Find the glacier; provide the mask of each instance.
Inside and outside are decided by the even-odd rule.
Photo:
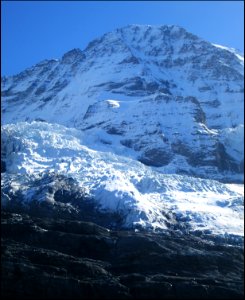
[[[72,128],[67,128],[62,125],[34,121],[30,123],[25,122],[14,124],[2,125],[2,151],[8,172],[2,174],[2,193],[3,198],[2,205],[7,206],[13,196],[23,194],[22,201],[26,206],[33,199],[55,203],[54,192],[47,189],[40,193],[47,183],[40,187],[30,184],[48,174],[58,174],[75,180],[77,186],[83,190],[92,199],[96,201],[100,211],[116,213],[123,216],[122,228],[149,229],[156,231],[166,230],[176,224],[185,231],[192,232],[200,231],[206,233],[222,235],[228,234],[242,236],[244,231],[243,218],[243,186],[238,184],[226,184],[213,180],[196,178],[184,175],[163,174],[135,160],[107,151],[92,150],[86,143],[86,135],[79,130]],[[73,204],[67,203],[68,206]]]

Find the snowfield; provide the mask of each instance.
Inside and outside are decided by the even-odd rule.
[[[61,125],[35,121],[30,123],[24,122],[2,126],[2,154],[8,171],[2,174],[2,187],[4,191],[10,191],[14,194],[22,193],[25,204],[34,199],[41,201],[55,201],[51,194],[40,194],[30,183],[34,179],[48,173],[60,174],[74,179],[81,188],[96,201],[102,211],[116,212],[126,217],[123,226],[127,228],[135,228],[139,227],[147,229],[160,230],[166,229],[172,224],[181,223],[185,224],[185,228],[191,231],[201,230],[207,233],[222,234],[220,235],[231,234],[242,236],[244,232],[243,217],[243,190],[242,185],[234,184],[224,184],[217,181],[178,175],[163,174],[133,159],[129,158],[106,151],[93,150],[86,145],[86,137],[84,133],[78,130],[65,127]],[[11,201],[6,192],[1,205],[6,205],[6,201]],[[114,101],[109,101],[110,105],[116,109],[119,104]]]

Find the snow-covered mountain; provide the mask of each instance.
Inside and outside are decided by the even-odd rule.
[[[244,131],[243,107],[244,87],[243,56],[233,49],[209,43],[177,26],[147,26],[131,25],[106,34],[90,43],[85,50],[74,49],[67,53],[59,60],[46,60],[15,76],[2,78],[2,151],[3,173],[2,187],[3,205],[7,206],[14,199],[28,206],[32,201],[60,204],[65,210],[76,211],[84,198],[93,199],[96,209],[120,215],[123,227],[138,227],[160,229],[173,227],[222,233],[241,235],[243,231],[242,218],[243,193],[240,185],[234,184],[243,181]],[[218,181],[229,182],[225,184]]]
[[[188,174],[221,180],[243,180],[243,106],[244,84],[243,57],[234,50],[207,42],[178,26],[146,26],[132,25],[106,34],[100,38],[91,42],[84,51],[74,49],[67,53],[59,60],[46,60],[15,76],[2,79],[2,123],[7,124],[21,121],[42,120],[52,123],[57,123],[86,131],[89,146],[95,149],[109,151],[137,159],[147,165],[158,167],[160,172]]]

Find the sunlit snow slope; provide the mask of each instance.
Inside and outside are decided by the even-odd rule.
[[[53,183],[39,180],[46,174],[59,174],[75,180],[77,186],[86,192],[99,206],[100,210],[107,212],[114,212],[123,216],[123,227],[132,228],[138,227],[156,229],[165,229],[176,226],[191,231],[202,231],[209,233],[243,235],[243,191],[239,184],[225,184],[212,180],[201,179],[178,175],[165,175],[157,172],[137,161],[107,152],[94,151],[83,144],[85,134],[75,129],[69,129],[61,125],[38,122],[20,123],[16,125],[5,125],[2,129],[2,152],[6,160],[7,171],[3,175],[2,181],[3,205],[7,205],[12,198],[16,196],[28,205],[31,200],[55,202],[54,195],[55,190],[51,188]],[[39,182],[38,186],[35,182]]]

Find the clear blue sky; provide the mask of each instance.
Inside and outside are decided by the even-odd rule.
[[[61,1],[12,1],[1,2],[2,10],[2,75],[13,75],[44,59],[59,58],[66,52],[73,48],[79,48],[84,49],[91,40],[107,32],[129,24],[152,24],[156,25],[173,24],[182,26],[189,31],[211,42],[237,48],[243,52],[244,36],[243,26],[244,20],[244,1],[158,1],[121,2],[113,1],[89,1],[85,2]]]

